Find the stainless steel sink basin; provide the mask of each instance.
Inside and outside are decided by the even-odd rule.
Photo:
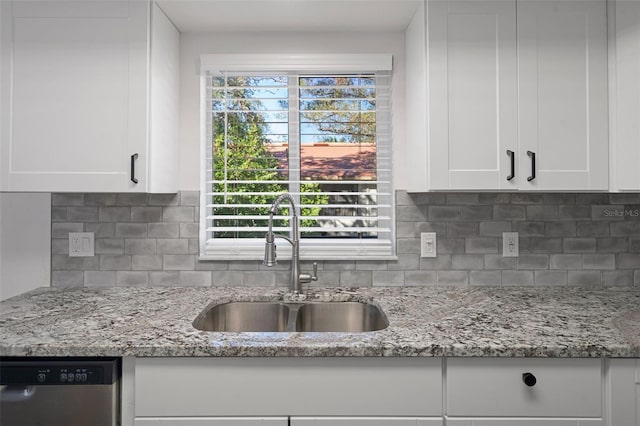
[[[372,304],[356,302],[324,302],[322,303],[311,303],[303,305],[299,308],[296,320],[296,331],[305,332],[361,332],[381,330],[388,327],[389,323],[387,318],[380,308]]]
[[[287,330],[288,319],[289,315],[289,307],[285,304],[269,302],[231,302],[222,304],[216,305],[202,312],[193,322],[193,326],[197,329],[207,331],[246,332],[283,332]]]
[[[301,303],[267,302],[231,302],[215,305],[200,313],[193,323],[194,328],[204,331],[235,332],[362,332],[381,330],[389,326],[389,322],[383,311],[375,305],[361,302],[323,302]]]

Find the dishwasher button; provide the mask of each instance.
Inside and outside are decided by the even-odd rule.
[[[37,379],[39,383],[43,383],[46,379],[46,375],[43,373],[39,373]]]
[[[65,373],[61,373],[60,376],[60,381],[62,382],[66,382],[67,380],[67,374]]]
[[[86,373],[82,373],[81,376],[81,380],[82,382],[86,382],[87,380],[87,375]]]
[[[69,382],[73,382],[75,378],[75,377],[74,373],[69,373],[67,376],[67,378]]]

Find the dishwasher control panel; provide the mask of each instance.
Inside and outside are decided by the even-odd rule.
[[[113,371],[112,366],[108,363],[80,361],[75,362],[67,360],[64,361],[50,360],[47,362],[0,362],[0,380],[3,385],[92,385],[109,384],[113,382]]]

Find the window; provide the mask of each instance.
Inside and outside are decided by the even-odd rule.
[[[391,57],[387,55],[202,55],[202,136],[201,257],[205,259],[262,259],[268,220],[268,208],[279,193],[291,192],[300,210],[301,258],[330,259],[387,258],[393,256],[393,202],[391,178],[391,134],[390,83]],[[289,210],[286,203],[274,218],[274,232],[288,235]],[[287,243],[278,245],[279,258],[290,256],[290,247]]]

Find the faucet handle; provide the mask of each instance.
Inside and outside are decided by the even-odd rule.
[[[299,282],[302,283],[308,283],[312,281],[317,281],[318,279],[317,273],[318,267],[317,263],[315,261],[313,264],[313,274],[305,273],[307,272],[301,273],[300,272],[299,278]]]
[[[313,281],[317,281],[318,279],[317,270],[318,272],[318,266],[317,262],[314,262],[312,266],[313,266],[313,273],[311,277],[312,282]]]

